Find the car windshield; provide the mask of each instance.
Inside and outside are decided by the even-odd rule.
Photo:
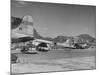
[[[41,43],[37,46],[43,47],[47,47],[47,44],[45,43]]]

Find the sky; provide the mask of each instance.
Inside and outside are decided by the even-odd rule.
[[[94,6],[75,5],[67,4],[60,4],[50,3],[34,2],[22,1],[18,1],[12,0],[11,3],[11,16],[19,17],[21,18],[26,15],[29,15],[33,17],[34,27],[40,35],[41,35],[45,37],[54,37],[62,35],[65,36],[76,36],[82,34],[88,34],[94,37],[97,37],[95,36],[96,34],[96,7]]]

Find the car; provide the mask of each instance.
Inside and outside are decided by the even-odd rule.
[[[21,49],[22,54],[23,53],[26,53],[29,49],[27,46],[23,46]]]
[[[77,43],[73,45],[77,48],[75,49],[86,49],[90,47],[87,43]]]
[[[36,48],[37,51],[46,52],[48,52],[50,49],[48,44],[46,43],[41,43],[37,45]]]

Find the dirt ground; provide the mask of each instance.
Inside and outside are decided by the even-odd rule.
[[[95,63],[96,62],[95,59],[96,61],[95,57],[96,53],[95,55],[96,52],[95,49],[91,49],[87,50],[71,50],[73,51],[67,50],[54,50],[47,52],[40,52],[37,54],[28,54],[16,53],[16,54],[18,57],[18,63],[14,64],[11,65],[11,71],[13,74],[22,73],[32,73],[47,72],[62,71],[66,71],[81,70],[94,69],[96,68]]]

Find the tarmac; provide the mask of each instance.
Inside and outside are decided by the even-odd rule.
[[[18,57],[18,62],[15,64],[11,64],[11,70],[12,74],[16,74],[31,73],[35,73],[50,72],[66,71],[82,70],[92,70],[96,68],[96,61],[95,54],[96,56],[95,52],[97,51],[93,50],[75,50],[71,51],[59,50],[53,50],[55,51],[44,52],[40,52],[37,54],[26,54],[16,53],[16,54]]]

